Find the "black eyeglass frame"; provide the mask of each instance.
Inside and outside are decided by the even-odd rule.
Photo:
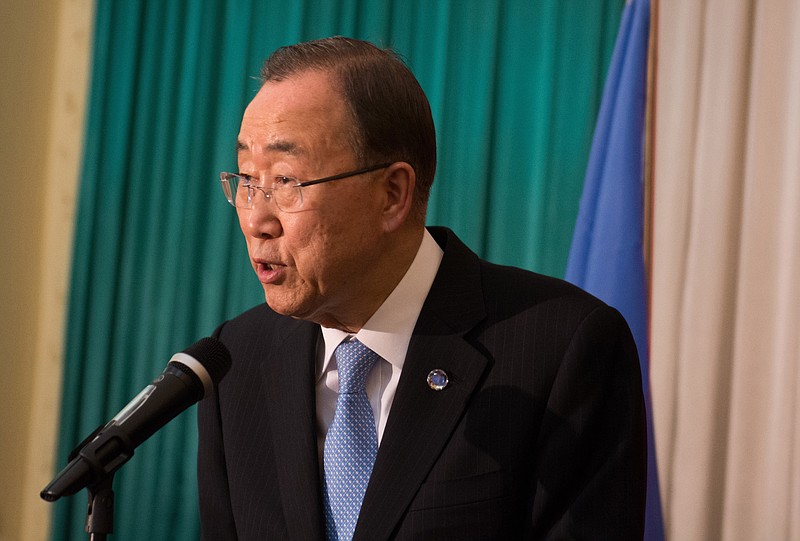
[[[289,186],[293,188],[301,188],[347,178],[375,171],[389,167],[394,162],[389,162],[371,166],[364,168],[317,179],[305,181],[299,181],[295,184]],[[220,175],[220,180],[223,184],[223,188],[228,182],[231,177],[235,177],[245,181],[245,186],[256,189],[262,192],[267,199],[271,199],[271,193],[274,188],[267,189],[262,186],[257,186],[250,181],[255,177],[248,175],[222,172]],[[226,193],[226,200],[233,206],[237,208],[233,200],[233,193],[229,199],[227,196],[227,192],[224,188],[222,192]],[[294,178],[281,175],[274,175],[273,178],[287,181]],[[302,205],[302,194],[300,200]]]
[[[349,172],[342,173],[331,176],[313,180],[305,181],[300,181],[294,186],[300,188],[315,185],[359,175],[375,171],[389,167],[393,162],[384,163]],[[289,177],[285,177],[278,175],[277,178],[291,178]]]

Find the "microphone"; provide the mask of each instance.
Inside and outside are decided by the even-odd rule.
[[[134,449],[180,413],[201,399],[213,393],[214,387],[230,369],[232,363],[230,353],[221,341],[211,337],[206,337],[173,356],[162,373],[107,423],[99,427],[74,449],[68,457],[68,464],[40,494],[42,499],[52,502],[63,496],[69,496],[88,486],[92,486],[112,474],[133,456]]]

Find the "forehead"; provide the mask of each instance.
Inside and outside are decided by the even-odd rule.
[[[291,155],[305,155],[327,150],[346,142],[351,124],[344,99],[329,74],[317,71],[306,71],[280,81],[268,81],[261,88],[244,113],[237,143],[238,153],[258,154],[276,152]]]

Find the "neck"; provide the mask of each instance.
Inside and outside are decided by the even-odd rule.
[[[325,327],[334,328],[350,333],[357,333],[380,307],[406,274],[418,251],[423,237],[424,226],[397,231],[376,253],[376,260],[369,263],[370,272],[364,275],[358,285],[358,290],[350,300],[348,309],[339,314],[326,314],[316,322]]]

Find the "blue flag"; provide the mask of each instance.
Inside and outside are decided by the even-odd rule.
[[[648,435],[648,477],[645,539],[649,541],[663,541],[664,534],[656,465],[649,386],[648,293],[643,253],[644,207],[644,138],[650,5],[649,0],[630,0],[625,8],[606,82],[593,140],[577,221],[567,266],[566,279],[588,291],[620,311],[630,326],[639,352],[647,413]]]

